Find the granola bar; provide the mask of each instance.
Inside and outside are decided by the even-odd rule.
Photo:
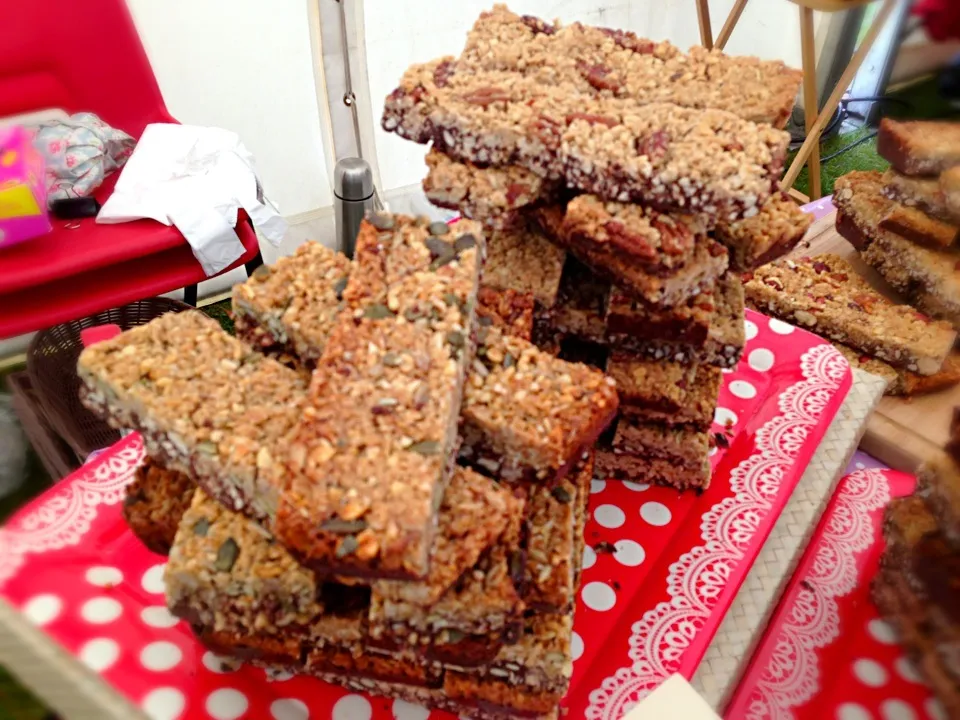
[[[759,308],[890,363],[924,375],[937,374],[952,347],[957,334],[946,324],[929,320],[908,306],[895,305],[877,293],[839,256],[826,254],[794,261],[777,261],[758,269],[744,285],[747,297]]]
[[[881,229],[889,230],[920,245],[936,249],[947,248],[955,244],[957,239],[960,228],[955,224],[944,222],[928,215],[916,208],[894,203],[880,224]]]
[[[471,361],[473,320],[483,247],[478,224],[463,220],[455,228],[402,216],[377,215],[360,225],[352,274],[343,295],[347,308],[328,340],[323,357],[317,365],[301,420],[286,442],[275,470],[284,484],[273,530],[305,564],[342,575],[414,579],[426,577],[435,520],[455,455],[464,374]]]
[[[83,382],[82,397],[86,406],[107,419],[113,427],[136,429],[142,433],[148,454],[171,469],[190,475],[205,491],[227,506],[264,522],[273,516],[280,486],[270,470],[275,446],[298,422],[306,394],[305,381],[295,372],[255,352],[249,346],[225,333],[216,321],[198,312],[171,313],[85,349],[78,360],[78,372]]]
[[[492,288],[481,286],[478,292],[478,303],[477,307],[478,325],[485,327],[493,325],[502,330],[504,334],[530,341],[533,333],[535,300],[531,293],[521,293],[514,290],[496,290]]]
[[[732,274],[727,274],[716,285],[711,301],[706,300],[670,309],[652,309],[639,304],[630,311],[630,323],[639,327],[648,316],[657,332],[673,323],[688,323],[690,318],[699,323],[704,310],[712,305],[712,313],[706,339],[702,344],[685,340],[637,336],[634,332],[607,332],[607,342],[614,352],[635,354],[643,358],[689,364],[703,364],[723,368],[735,367],[741,356],[746,342],[744,323],[744,290],[739,278]],[[619,304],[617,312],[626,315],[623,304]]]
[[[558,343],[561,339],[572,338],[599,343],[604,342],[606,329],[605,308],[610,289],[610,284],[596,276],[588,267],[572,256],[567,256],[559,286],[556,303],[551,308],[539,307],[535,316],[536,334],[545,338],[554,337]]]
[[[898,121],[887,117],[881,121],[877,141],[877,152],[900,172],[909,175],[936,175],[956,165],[960,165],[960,123],[955,122],[907,121]]]
[[[168,470],[148,456],[137,469],[134,481],[126,487],[123,505],[123,516],[131,530],[151,551],[164,555],[168,554],[173,543],[181,517],[189,506],[196,486],[191,478],[183,473]]]
[[[610,450],[597,450],[596,466],[598,475],[615,479],[668,486],[681,491],[691,489],[701,493],[709,487],[711,472],[709,460],[704,460],[700,466],[677,466],[672,462],[649,458],[644,456],[625,453],[616,453]]]
[[[642,423],[623,417],[618,424],[612,444],[613,455],[633,455],[672,464],[679,468],[688,468],[695,470],[702,468],[707,458],[711,445],[709,433],[686,428],[653,423]]]
[[[724,247],[704,234],[704,226],[689,215],[682,221],[638,206],[611,202],[605,203],[593,196],[583,195],[572,200],[563,212],[561,205],[533,210],[534,216],[549,237],[569,250],[601,277],[616,284],[648,303],[665,306],[681,303],[714,283],[727,268],[728,256]]]
[[[523,340],[504,336],[492,326],[480,349],[467,383],[466,398],[462,411],[461,434],[463,438],[460,457],[470,465],[503,479],[559,480],[579,458],[583,450],[590,447],[616,414],[618,401],[615,385],[603,373],[586,366],[557,359]]]
[[[482,13],[469,34],[465,50],[458,63],[490,70],[521,72],[549,84],[562,80],[572,83],[579,93],[600,92],[631,99],[639,103],[662,102],[691,107],[724,109],[750,121],[783,127],[793,108],[803,73],[776,61],[763,61],[753,57],[734,57],[695,46],[686,54],[667,42],[656,43],[628,32],[574,23],[568,26],[553,24],[532,16],[515,14],[503,5],[496,5],[492,10]]]
[[[523,596],[527,607],[533,611],[557,613],[569,610],[575,598],[577,587],[578,564],[582,557],[582,542],[584,514],[580,510],[585,507],[593,475],[594,459],[591,451],[566,478],[553,487],[530,486],[525,519],[526,553]]]
[[[788,253],[802,240],[813,221],[813,216],[805,212],[785,193],[775,193],[763,206],[755,216],[732,223],[722,221],[716,226],[715,236],[728,249],[730,256],[730,269],[742,273],[772,261]]]
[[[395,599],[396,591],[385,597],[374,588],[369,614],[371,640],[401,645],[423,646],[427,656],[441,662],[460,656],[463,664],[479,664],[489,660],[503,642],[501,636],[508,635],[524,609],[520,588],[524,564],[521,546],[521,525],[524,503],[516,500],[507,509],[507,527],[500,539],[475,566],[466,570],[455,583],[432,602],[412,602],[408,599]],[[463,647],[456,647],[465,641],[477,644],[474,652],[465,652]],[[455,646],[454,652],[442,652],[445,645]]]
[[[614,354],[607,365],[607,373],[616,381],[621,403],[621,414],[628,419],[641,422],[660,422],[670,425],[688,426],[700,432],[706,432],[712,423],[723,372],[718,368],[701,365],[684,365],[659,361],[640,360],[627,356]]]
[[[647,305],[614,286],[610,293],[606,314],[606,329],[613,336],[626,335],[633,339],[633,343],[667,341],[687,345],[694,348],[701,348],[707,342],[711,323],[716,315],[715,288],[708,289],[680,304],[664,308]]]
[[[573,624],[572,612],[563,614],[535,616],[527,621],[517,643],[505,646],[491,663],[481,668],[457,670],[450,668],[444,674],[444,691],[451,698],[508,707],[523,712],[545,714],[556,708],[567,690],[573,670],[571,647]]]
[[[916,208],[939,220],[955,224],[960,223],[960,213],[952,209],[948,202],[948,195],[939,178],[921,177],[905,175],[890,169],[883,173],[884,193],[888,198],[905,206]]]
[[[382,128],[419,143],[433,142],[436,149],[460,160],[494,166],[519,165],[547,179],[565,182],[568,187],[623,202],[641,201],[663,209],[679,209],[736,219],[752,212],[771,194],[784,162],[789,135],[766,125],[757,125],[722,110],[686,108],[666,103],[639,104],[636,99],[613,97],[611,93],[590,88],[573,91],[585,81],[573,65],[563,68],[551,82],[513,70],[483,70],[447,57],[408,68],[399,85],[386,99]]]
[[[960,384],[960,353],[953,351],[946,359],[943,366],[939,372],[930,376],[924,376],[899,368],[895,368],[888,363],[858,352],[835,341],[834,346],[846,357],[851,366],[884,378],[889,381],[884,394],[894,396],[916,396],[934,393]]]
[[[232,303],[238,336],[249,340],[252,327],[267,331],[259,339],[261,345],[282,347],[290,354],[299,357],[305,366],[312,367],[320,357],[342,307],[342,295],[347,283],[351,264],[348,258],[315,242],[307,242],[299,247],[293,256],[280,258],[273,266],[262,265],[248,281],[234,286]]]
[[[464,216],[481,222],[488,227],[497,230],[511,229],[524,224],[517,211],[531,205],[549,201],[558,197],[562,189],[558,183],[545,180],[529,170],[518,166],[496,167],[479,167],[470,163],[460,162],[434,149],[427,153],[426,160],[429,172],[423,182],[423,189],[428,199],[437,206],[460,211]],[[491,237],[491,258],[493,253]]]
[[[521,225],[513,229],[492,233],[487,244],[488,256],[483,272],[483,284],[494,289],[513,290],[524,293],[532,293],[539,304],[546,308],[552,307],[557,300],[566,253],[551,243],[537,230],[526,225]]]

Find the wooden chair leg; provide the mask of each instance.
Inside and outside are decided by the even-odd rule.
[[[735,3],[714,43],[715,49],[723,50],[742,14],[747,4],[748,0],[736,0]]]
[[[806,130],[809,136],[815,127],[819,109],[817,87],[816,54],[814,30],[814,11],[807,7],[800,7],[804,106]],[[807,165],[809,172],[810,199],[818,199],[822,196],[819,141],[811,149]]]
[[[697,12],[702,46],[708,49],[713,49],[713,40],[711,23],[709,11],[709,4],[708,0],[696,0]]]
[[[854,54],[831,95],[823,106],[824,111],[819,114],[812,128],[808,129],[806,138],[780,185],[781,189],[788,190],[792,187],[798,175],[814,148],[819,148],[820,135],[840,101],[866,57],[888,18],[899,0],[885,0],[871,27]]]

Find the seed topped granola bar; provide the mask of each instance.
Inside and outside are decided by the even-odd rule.
[[[478,323],[481,327],[495,326],[502,330],[505,334],[531,341],[533,330],[535,300],[531,293],[522,293],[512,290],[496,290],[492,288],[481,286],[478,295],[478,303],[477,307]]]
[[[715,236],[730,251],[730,269],[739,272],[746,271],[777,259],[794,248],[803,238],[813,221],[813,215],[805,212],[785,193],[780,192],[773,195],[760,209],[759,213],[752,217],[732,223],[722,221],[717,224]]]
[[[347,283],[351,264],[348,258],[315,242],[307,242],[299,247],[293,256],[280,258],[274,266],[261,266],[247,282],[236,285],[233,290],[233,310],[238,335],[248,339],[252,326],[267,330],[259,345],[279,345],[289,353],[298,356],[304,365],[312,367],[322,354],[326,341],[336,322],[342,305],[342,295]]]
[[[437,149],[460,160],[489,165],[519,165],[547,179],[565,182],[568,187],[622,202],[641,201],[660,208],[719,214],[733,221],[754,211],[771,194],[784,162],[789,135],[766,125],[757,125],[722,110],[692,109],[665,103],[640,104],[634,99],[618,98],[603,90],[574,91],[584,81],[574,66],[549,83],[519,72],[476,68],[445,58],[408,68],[398,88],[388,96],[382,120],[383,129],[419,143],[433,142]]]
[[[848,361],[851,366],[881,377],[889,381],[884,394],[894,396],[915,396],[933,393],[960,384],[960,353],[954,351],[948,356],[939,372],[929,376],[924,376],[899,368],[895,368],[888,363],[835,342],[834,345]]]
[[[489,474],[506,479],[558,480],[578,459],[583,450],[591,445],[616,414],[618,400],[614,383],[601,372],[580,364],[566,362],[544,352],[524,340],[504,336],[493,326],[482,341],[468,381],[461,423],[462,444],[461,459]]]
[[[432,148],[426,155],[428,173],[423,182],[423,190],[429,200],[436,206],[460,211],[465,217],[479,221],[489,228],[503,230],[524,225],[524,221],[518,217],[518,210],[531,205],[546,202],[559,196],[562,189],[558,183],[545,180],[531,171],[518,166],[496,167],[480,167],[470,163],[460,162]]]
[[[891,363],[923,375],[932,375],[939,371],[955,340],[957,334],[945,323],[929,320],[908,306],[895,305],[874,291],[845,260],[835,255],[820,255],[795,261],[779,261],[759,268],[744,285],[747,297],[759,308]]]
[[[667,42],[656,43],[628,32],[574,23],[565,27],[532,16],[515,14],[504,5],[495,5],[492,10],[482,13],[468,36],[466,48],[456,65],[523,73],[545,84],[568,83],[579,93],[595,92],[634,100],[640,103],[661,102],[697,108],[715,108],[728,111],[750,121],[783,127],[792,111],[803,73],[778,61],[763,61],[753,57],[731,57],[719,51],[694,46],[687,55]]]
[[[414,579],[426,577],[437,514],[455,454],[464,374],[471,361],[474,312],[483,247],[478,224],[465,220],[455,228],[403,216],[376,215],[360,225],[353,270],[344,293],[346,307],[313,374],[310,395],[295,431],[287,439],[275,471],[284,483],[274,532],[302,561],[325,572],[373,577]]]
[[[82,391],[84,404],[116,427],[135,429],[142,433],[148,453],[169,468],[190,475],[206,492],[234,510],[264,521],[273,516],[280,486],[271,469],[277,443],[298,423],[307,388],[299,374],[253,351],[249,346],[225,333],[216,321],[198,312],[170,313],[84,350],[78,361],[78,372],[84,384]]]
[[[483,284],[498,290],[512,290],[533,294],[537,302],[546,308],[552,307],[556,302],[566,255],[564,251],[551,243],[534,228],[522,224],[510,230],[492,232],[487,244],[488,256],[483,271]]]
[[[900,121],[885,117],[881,122],[877,139],[877,152],[900,172],[909,175],[936,175],[956,165],[960,165],[960,122]]]
[[[174,541],[180,519],[191,503],[196,486],[192,479],[184,473],[168,470],[148,456],[136,470],[134,482],[126,486],[123,504],[123,516],[131,530],[152,552],[167,555]]]

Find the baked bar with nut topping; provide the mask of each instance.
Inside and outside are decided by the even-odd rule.
[[[939,180],[939,184],[945,205],[956,220],[954,221],[960,221],[960,166],[955,166],[943,171],[940,175]]]
[[[181,517],[190,505],[196,487],[192,479],[184,473],[168,470],[148,456],[136,470],[134,481],[126,487],[123,505],[123,516],[131,530],[152,552],[167,555],[173,543]]]
[[[949,452],[955,450],[956,445],[948,447],[948,451],[938,450],[930,455],[917,471],[918,487],[941,527],[954,542],[960,541],[960,468]]]
[[[524,222],[518,215],[518,210],[531,205],[546,202],[559,196],[562,189],[558,183],[547,181],[529,170],[518,166],[494,167],[479,167],[470,163],[460,162],[432,148],[426,155],[428,173],[423,182],[424,193],[433,204],[445,208],[457,210],[465,217],[476,220],[495,231],[523,227]],[[493,242],[491,237],[491,255]]]
[[[348,258],[315,242],[307,242],[299,247],[293,256],[280,258],[273,266],[262,265],[246,282],[234,286],[232,303],[238,336],[250,342],[254,328],[266,330],[265,336],[258,337],[259,343],[251,342],[254,347],[265,344],[282,346],[287,353],[297,356],[306,367],[312,367],[320,357],[342,307],[342,296],[352,266]]]
[[[246,344],[223,332],[218,322],[198,312],[170,313],[84,350],[78,362],[84,404],[115,427],[135,429],[142,433],[148,454],[169,468],[189,475],[197,484],[227,507],[265,522],[274,515],[280,486],[272,470],[278,442],[298,423],[307,391],[299,373],[257,353]]]
[[[709,433],[682,426],[670,426],[658,423],[642,423],[630,418],[621,418],[611,445],[613,454],[633,455],[670,463],[678,467],[698,469],[703,467],[711,447],[711,441]]]
[[[724,247],[703,233],[703,228],[692,216],[683,221],[634,205],[599,201],[595,196],[584,195],[574,198],[563,211],[562,206],[551,206],[531,211],[550,239],[569,250],[601,277],[617,285],[650,304],[669,306],[683,302],[714,283],[728,267],[728,254]]]
[[[678,466],[672,462],[624,452],[616,453],[609,449],[597,451],[596,467],[598,476],[641,483],[662,485],[674,488],[681,491],[689,489],[702,492],[709,487],[711,476],[710,462],[705,459],[700,466]]]
[[[883,173],[884,193],[889,199],[909,207],[914,207],[942,221],[955,224],[960,223],[960,213],[952,210],[947,200],[947,194],[942,186],[939,178],[905,175],[890,169]]]
[[[607,372],[616,382],[620,398],[620,410],[625,419],[643,422],[660,422],[670,425],[689,426],[701,432],[706,432],[712,423],[723,372],[718,368],[702,365],[683,365],[676,363],[636,359],[628,355],[614,354],[607,363]]]
[[[764,61],[754,57],[736,57],[695,46],[686,54],[666,41],[657,43],[640,37],[631,32],[573,23],[565,26],[548,22],[532,16],[515,14],[504,5],[495,5],[491,11],[483,12],[468,35],[466,48],[456,64],[492,70],[521,72],[546,84],[554,84],[560,80],[572,83],[578,93],[598,92],[605,95],[628,98],[640,103],[663,102],[689,107],[724,109],[749,121],[783,127],[793,108],[803,73],[778,61]]]
[[[663,308],[646,304],[614,286],[611,290],[606,312],[606,329],[614,337],[624,335],[630,337],[635,344],[645,341],[655,342],[668,341],[700,348],[705,344],[709,336],[710,325],[716,314],[716,288],[712,287],[679,304]]]
[[[478,303],[477,308],[478,324],[481,328],[493,325],[502,330],[504,334],[530,341],[533,333],[535,300],[531,293],[521,293],[514,290],[496,290],[489,287],[481,286],[478,292]]]
[[[943,249],[955,245],[960,229],[956,224],[944,222],[928,215],[916,208],[896,203],[892,203],[887,215],[881,220],[880,227],[893,232],[918,244],[935,249]]]
[[[741,356],[746,342],[744,323],[744,290],[738,276],[728,273],[716,285],[711,297],[705,296],[702,301],[695,300],[691,303],[666,309],[651,308],[640,303],[628,306],[620,301],[613,315],[620,314],[620,319],[615,321],[624,331],[614,332],[611,327],[607,334],[607,342],[614,352],[635,354],[643,358],[687,364],[700,364],[723,368],[735,367]],[[686,331],[693,332],[692,323],[701,324],[705,313],[712,307],[706,341],[654,337],[646,337],[635,330],[627,330],[628,321],[633,328],[641,328],[648,317],[656,333],[671,334],[665,329],[675,322],[673,334],[682,334]]]
[[[945,121],[900,121],[885,117],[881,122],[877,139],[877,152],[900,172],[909,175],[936,175],[952,167],[960,164],[960,123]]]
[[[553,336],[557,342],[571,338],[599,343],[604,342],[606,326],[605,318],[607,298],[610,292],[610,283],[597,276],[585,265],[569,254],[564,264],[556,301],[552,307],[538,307],[535,314],[535,333],[539,338]]]
[[[924,375],[933,375],[940,370],[955,341],[956,332],[945,323],[929,320],[908,306],[896,305],[874,291],[845,260],[835,255],[826,254],[794,261],[778,261],[759,268],[744,285],[747,298],[760,309],[890,363]]]
[[[556,302],[566,255],[565,251],[555,246],[533,227],[525,224],[521,224],[513,229],[491,232],[487,245],[488,255],[483,271],[483,285],[500,290],[512,290],[524,293],[532,293],[535,299],[542,307],[551,308]]]
[[[780,192],[773,195],[753,217],[730,223],[721,220],[716,226],[715,237],[729,250],[731,270],[738,272],[747,271],[774,260],[788,253],[802,240],[813,221],[813,215],[805,212],[785,193]]]
[[[467,386],[461,421],[461,460],[493,476],[509,480],[557,481],[575,464],[583,451],[591,446],[616,415],[618,400],[614,383],[601,372],[580,364],[563,361],[518,338],[507,337],[491,326],[486,340],[480,347]]]
[[[960,353],[954,351],[948,356],[939,372],[930,376],[924,376],[899,368],[895,368],[888,363],[858,352],[835,341],[834,346],[846,357],[851,366],[882,377],[889,382],[885,390],[885,395],[910,397],[934,393],[960,384]]]
[[[309,395],[295,430],[286,439],[276,471],[284,487],[273,528],[280,540],[304,563],[323,572],[379,578],[418,579],[426,577],[437,514],[455,457],[464,375],[472,360],[474,313],[483,248],[478,224],[463,220],[455,226],[381,213],[360,224],[352,273],[343,295],[346,305],[313,374]]]
[[[433,142],[435,148],[459,160],[492,166],[519,165],[547,179],[564,182],[569,188],[623,202],[643,202],[662,209],[722,215],[734,221],[762,204],[773,190],[783,166],[789,135],[768,125],[758,125],[723,110],[685,108],[667,103],[640,104],[636,99],[614,97],[610,92],[593,89],[571,63],[559,68],[551,83],[518,71],[474,68],[448,57],[408,68],[399,85],[386,99],[382,121],[383,129],[422,144]]]

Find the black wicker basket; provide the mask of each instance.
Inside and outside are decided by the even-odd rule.
[[[67,443],[82,462],[92,451],[106,447],[119,440],[120,434],[83,407],[79,398],[80,380],[76,369],[77,361],[82,350],[81,330],[100,325],[113,324],[125,330],[144,324],[165,313],[193,309],[188,305],[176,300],[158,297],[145,299],[117,308],[107,310],[92,316],[61,324],[40,332],[31,340],[27,355],[27,370],[33,387],[40,399],[44,415],[55,430]]]

